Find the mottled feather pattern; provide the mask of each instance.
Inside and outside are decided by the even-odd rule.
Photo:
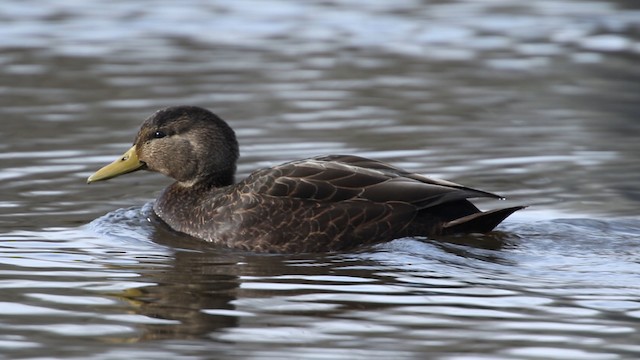
[[[466,199],[481,197],[501,198],[495,194],[409,172],[383,162],[351,155],[330,155],[295,161],[256,171],[240,182],[234,183],[236,164],[239,154],[234,132],[227,123],[206,109],[190,106],[177,106],[158,111],[144,122],[133,146],[128,152],[126,166],[117,161],[94,174],[87,181],[103,180],[139,169],[157,171],[177,180],[164,190],[154,205],[154,212],[174,230],[224,246],[262,252],[319,252],[345,250],[364,245],[370,245],[408,236],[430,236],[446,234],[490,231],[505,218],[523,207],[515,207],[482,212]]]
[[[207,240],[228,246],[257,251],[302,252],[332,251],[346,249],[359,245],[373,244],[404,236],[442,233],[443,223],[451,219],[477,212],[476,208],[464,199],[486,194],[469,189],[422,182],[422,178],[409,178],[401,171],[381,162],[354,157],[358,162],[347,164],[322,157],[288,163],[272,168],[257,171],[240,183],[224,188],[213,188],[203,197],[190,198],[191,189],[183,189],[177,184],[171,187],[161,196],[156,205],[157,213],[173,228]],[[428,213],[427,209],[456,201],[460,202],[461,213],[444,216]],[[412,222],[422,214],[424,219],[418,224]],[[363,165],[373,166],[366,169]]]
[[[304,199],[331,201],[340,201],[357,198],[370,200],[375,202],[398,201],[410,203],[421,209],[451,201],[476,197],[489,197],[500,198],[497,195],[465,187],[454,183],[435,180],[407,172],[382,162],[353,156],[333,155],[291,162],[268,169],[258,171],[249,177],[245,183],[256,185],[246,190],[277,196],[286,196]]]

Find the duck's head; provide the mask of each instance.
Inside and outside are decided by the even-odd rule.
[[[158,172],[175,179],[184,186],[192,186],[196,184],[223,186],[232,184],[239,152],[235,133],[224,121],[208,110],[193,106],[176,106],[159,110],[144,121],[135,139],[134,144],[125,154],[110,164],[102,168],[88,178],[87,183],[105,180],[131,172],[143,169]]]

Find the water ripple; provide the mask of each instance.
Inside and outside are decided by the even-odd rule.
[[[638,208],[637,69],[639,12],[631,1],[478,1],[416,2],[242,0],[217,4],[201,0],[169,2],[42,2],[7,0],[0,14],[0,111],[3,116],[0,149],[0,289],[0,358],[43,358],[93,359],[167,358],[278,358],[411,359],[430,357],[444,359],[545,358],[604,359],[638,358],[639,306]],[[172,232],[153,218],[150,202],[169,181],[156,174],[137,174],[86,187],[85,177],[129,147],[140,122],[156,108],[180,103],[205,105],[230,121],[242,145],[239,177],[261,167],[297,158],[330,153],[352,153],[381,159],[422,173],[501,193],[510,199],[499,205],[532,204],[489,235],[402,239],[348,253],[288,255],[263,255],[227,250]],[[478,202],[484,210],[497,204]]]

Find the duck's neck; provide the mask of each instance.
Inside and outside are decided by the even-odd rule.
[[[204,215],[203,208],[215,209],[225,201],[221,188],[226,187],[208,183],[198,183],[188,186],[180,182],[176,182],[164,189],[155,202],[153,208],[155,213],[166,223],[175,230],[191,234],[193,229],[197,229],[204,225],[201,222],[205,221],[205,217],[199,216],[195,216],[194,214]]]
[[[176,182],[171,186],[180,186],[186,189],[191,189],[188,191],[207,191],[213,188],[219,188],[224,187],[235,184],[235,178],[234,173],[228,173],[226,174],[219,174],[209,175],[200,179],[196,179],[191,181]]]
[[[177,181],[165,189],[165,193],[168,190],[184,192],[202,192],[209,191],[212,189],[220,188],[232,185],[235,183],[233,174],[231,177],[219,178],[209,178],[204,181],[195,180],[185,181]]]

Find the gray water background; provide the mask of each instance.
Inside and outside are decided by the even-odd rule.
[[[0,6],[0,359],[206,359],[229,358],[560,359],[634,359],[640,357],[640,185],[640,4],[634,1],[310,1],[47,1],[6,0]],[[502,194],[509,200],[480,202],[483,208],[523,204],[531,207],[509,218],[496,234],[447,244],[434,239],[401,239],[388,244],[347,253],[320,255],[257,255],[211,248],[147,222],[150,201],[171,181],[156,174],[138,173],[87,187],[85,177],[129,148],[141,121],[158,108],[178,104],[200,105],[213,110],[236,129],[241,145],[240,175],[288,160],[330,153],[351,153],[388,161],[410,170]]]

